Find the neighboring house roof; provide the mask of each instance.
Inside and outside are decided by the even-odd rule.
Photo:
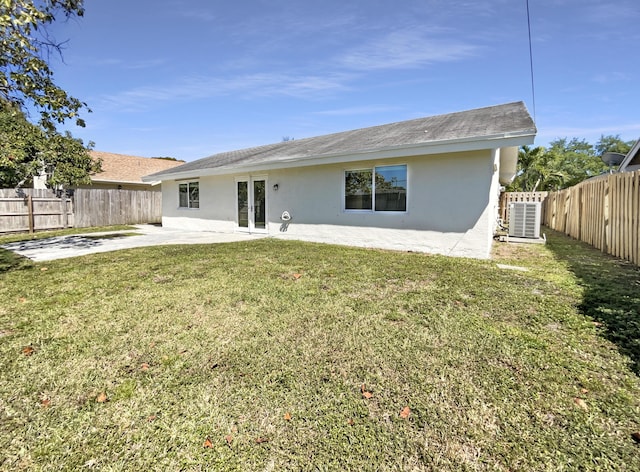
[[[182,165],[185,161],[176,161],[164,159],[142,157],[95,151],[89,151],[93,159],[102,159],[102,171],[91,176],[91,180],[95,182],[139,184],[149,183],[150,181],[143,181],[142,177],[146,175],[162,171]]]
[[[163,180],[195,176],[302,166],[354,161],[381,158],[483,149],[489,149],[533,143],[536,127],[523,102],[516,102],[506,104],[394,123],[315,137],[289,141],[246,149],[221,153],[147,176],[143,180]]]
[[[633,171],[640,170],[640,138],[627,154],[622,162],[619,167],[619,172],[629,172]]]

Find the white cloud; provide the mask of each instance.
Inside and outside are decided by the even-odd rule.
[[[95,66],[100,67],[105,67],[118,68],[128,70],[150,69],[166,64],[169,60],[161,58],[129,61],[123,59],[109,58],[105,58],[92,61]]]
[[[614,124],[608,123],[601,126],[596,126],[582,127],[578,126],[574,127],[539,127],[536,139],[537,144],[542,144],[542,145],[558,138],[571,138],[576,137],[581,139],[585,139],[593,144],[599,139],[601,135],[621,135],[622,139],[628,140],[635,139],[640,136],[640,122],[636,123],[624,123]]]
[[[612,32],[619,34],[616,30],[615,25],[640,18],[640,6],[636,0],[617,0],[613,2],[598,0],[588,4],[581,3],[584,14],[588,21],[601,25],[603,29],[610,27]]]
[[[427,33],[413,30],[393,32],[368,43],[345,54],[338,59],[340,63],[350,69],[361,70],[372,70],[410,68],[424,66],[432,63],[459,60],[477,54],[479,47],[475,45],[456,40],[438,38]]]
[[[611,71],[613,72],[601,73],[597,75],[592,80],[598,83],[607,84],[623,81],[628,81],[632,79],[628,74],[621,72],[615,72]]]
[[[208,9],[180,9],[184,7],[181,3],[177,8],[179,11],[178,15],[185,18],[192,20],[196,20],[206,22],[211,22],[217,19],[217,16]]]
[[[285,96],[311,99],[346,90],[349,76],[344,74],[314,75],[274,73],[256,73],[241,76],[222,78],[198,76],[184,79],[175,83],[152,86],[140,87],[114,94],[101,97],[102,102],[106,108],[116,108],[122,111],[142,111],[150,108],[159,102],[180,102],[198,100],[234,94],[240,95],[244,98],[249,97]]]
[[[379,113],[392,111],[396,111],[400,108],[389,106],[361,106],[359,107],[351,107],[339,109],[328,110],[322,111],[318,111],[314,113],[315,115],[328,116],[340,116],[363,115],[375,113]]]

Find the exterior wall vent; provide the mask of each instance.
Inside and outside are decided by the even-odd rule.
[[[541,206],[540,202],[514,202],[510,204],[509,213],[509,237],[532,238],[540,238]]]

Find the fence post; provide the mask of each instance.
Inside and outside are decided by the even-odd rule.
[[[611,177],[608,177],[605,182],[604,187],[604,225],[603,229],[604,235],[603,250],[608,253],[609,253],[611,241],[610,224],[610,219],[609,196],[610,190],[609,181]]]
[[[65,229],[67,228],[67,215],[66,196],[62,194],[60,201],[61,223],[62,228]]]
[[[33,234],[35,229],[34,220],[34,214],[33,199],[32,195],[28,195],[27,198],[28,221],[29,223],[29,234]]]

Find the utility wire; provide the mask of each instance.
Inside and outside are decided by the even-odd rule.
[[[532,50],[531,28],[530,13],[529,4],[529,0],[526,0],[527,21],[528,27],[529,52],[530,64],[531,91],[532,93],[532,103],[534,119],[534,123],[536,120],[536,107],[534,77],[533,57]]]

